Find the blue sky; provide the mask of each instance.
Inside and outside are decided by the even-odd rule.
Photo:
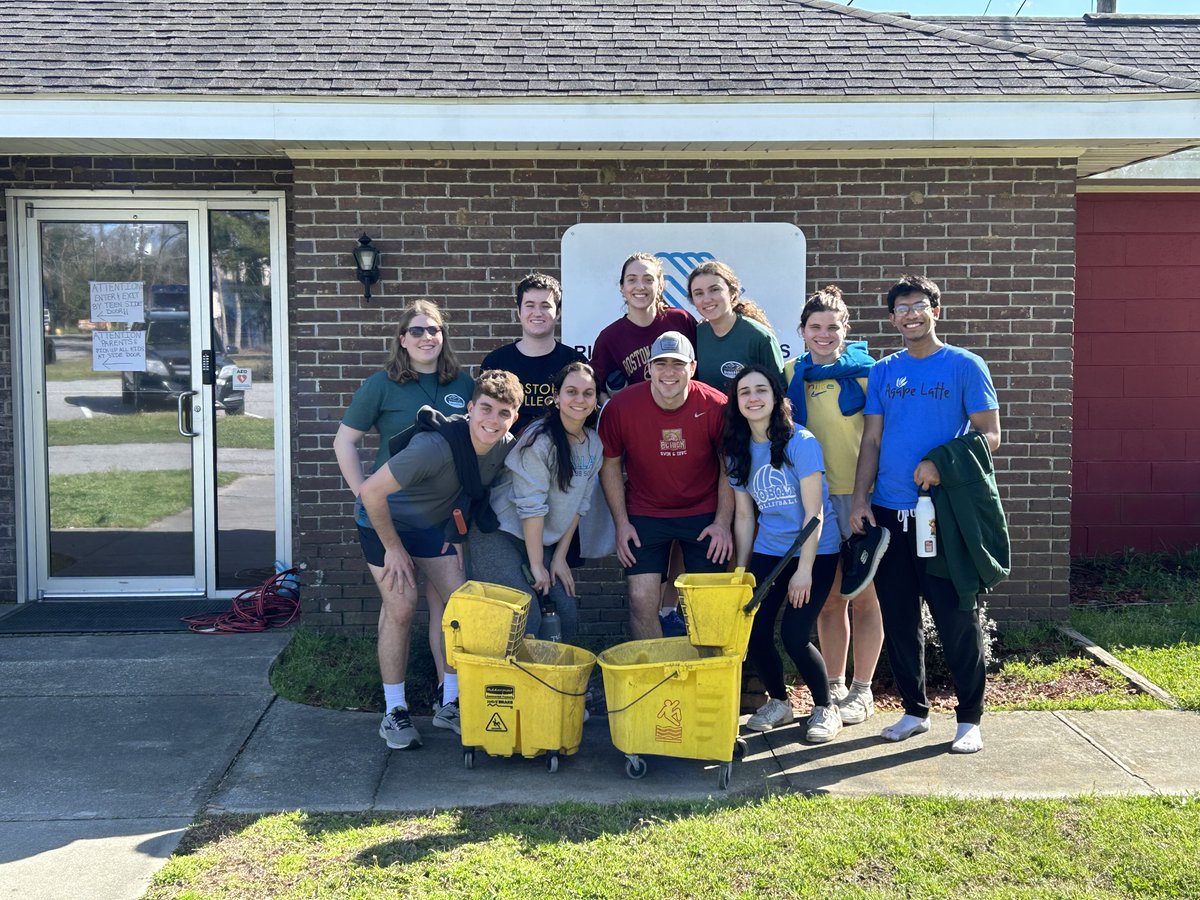
[[[986,8],[989,16],[1014,16],[1022,4],[1021,0],[991,0],[989,8],[989,0],[854,0],[852,5],[856,8],[890,12],[903,11],[918,15],[983,15]],[[1117,9],[1121,14],[1146,14],[1157,13],[1177,15],[1200,15],[1200,0],[1118,0]],[[1094,11],[1095,0],[1025,0],[1020,16],[1078,17]]]

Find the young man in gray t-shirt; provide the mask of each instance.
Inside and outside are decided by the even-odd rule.
[[[360,537],[369,568],[381,595],[378,653],[386,706],[379,733],[392,749],[407,749],[420,746],[420,737],[409,717],[404,681],[408,658],[411,622],[417,599],[415,569],[419,570],[446,599],[465,582],[461,552],[445,540],[445,529],[464,490],[450,441],[460,442],[464,452],[468,440],[477,463],[480,485],[488,487],[501,471],[512,439],[509,433],[524,395],[520,381],[509,372],[485,371],[477,379],[466,422],[453,422],[441,432],[420,432],[363,483],[360,495],[372,528],[360,528]],[[457,675],[447,666],[443,703],[432,724],[460,733]]]

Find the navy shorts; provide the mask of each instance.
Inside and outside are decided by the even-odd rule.
[[[630,543],[630,550],[636,560],[634,566],[624,568],[625,575],[656,573],[662,578],[667,577],[672,543],[678,541],[682,550],[685,572],[696,573],[725,571],[726,563],[715,564],[706,557],[710,540],[696,541],[698,534],[714,522],[715,515],[710,513],[698,515],[666,518],[630,515],[630,522],[636,530],[641,544],[640,548]]]
[[[442,528],[431,527],[423,529],[408,531],[398,530],[398,534],[405,549],[412,558],[433,558],[454,555],[456,551],[452,544],[444,553],[445,536]],[[369,564],[378,567],[384,567],[385,549],[376,531],[369,527],[358,525],[359,537],[364,557]]]

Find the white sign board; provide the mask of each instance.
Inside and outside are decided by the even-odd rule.
[[[247,367],[237,367],[231,380],[231,389],[237,391],[246,391],[252,389],[252,370]]]
[[[144,322],[144,282],[107,282],[89,281],[90,295],[91,323],[137,323]]]
[[[142,372],[146,371],[146,353],[145,346],[146,330],[128,331],[102,331],[98,330],[92,333],[93,371],[131,371]]]
[[[787,223],[581,224],[569,228],[561,240],[563,301],[562,341],[591,357],[592,344],[598,332],[625,313],[618,285],[622,265],[631,252],[650,251],[664,261],[667,303],[697,315],[686,295],[687,276],[698,263],[715,258],[731,266],[741,282],[744,296],[763,308],[774,328],[786,359],[798,354],[801,346],[796,331],[805,296],[806,274],[806,240],[799,228]]]

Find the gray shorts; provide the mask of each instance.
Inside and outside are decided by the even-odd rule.
[[[846,540],[853,534],[850,514],[853,504],[851,495],[830,495],[830,500],[835,512],[842,541]],[[872,497],[868,496],[868,506]]]

